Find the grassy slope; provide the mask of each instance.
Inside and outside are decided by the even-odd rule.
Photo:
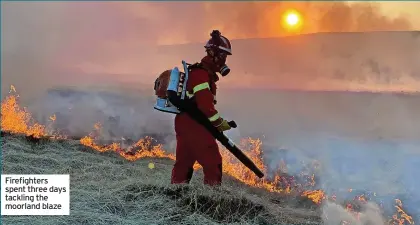
[[[2,149],[2,174],[70,174],[71,180],[71,209],[70,216],[2,216],[2,224],[45,224],[87,224],[91,225],[108,224],[221,224],[320,224],[319,212],[302,206],[305,200],[298,202],[300,209],[289,205],[291,197],[281,196],[250,188],[225,176],[223,186],[219,188],[212,188],[201,185],[202,175],[201,170],[195,173],[192,185],[169,186],[170,174],[173,162],[167,159],[153,159],[149,158],[141,159],[135,162],[129,162],[113,153],[100,153],[89,149],[75,141],[40,141],[36,143],[24,137],[2,133],[1,143]],[[149,169],[147,165],[151,161],[155,162],[155,169]]]

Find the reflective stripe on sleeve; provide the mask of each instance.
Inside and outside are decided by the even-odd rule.
[[[206,82],[195,86],[193,89],[193,94],[194,94],[199,91],[206,89],[206,88],[210,90],[210,87],[208,83]]]

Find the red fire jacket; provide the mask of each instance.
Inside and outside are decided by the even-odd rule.
[[[216,100],[216,90],[217,88],[215,83],[215,79],[204,69],[199,68],[197,69],[192,69],[189,74],[189,77],[187,83],[187,95],[190,99],[194,99],[195,103],[196,103],[198,108],[205,114],[212,123],[216,127],[221,124],[223,120],[220,116],[215,108]]]

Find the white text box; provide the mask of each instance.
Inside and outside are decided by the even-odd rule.
[[[69,175],[23,175],[9,174],[11,175],[1,174],[1,215],[69,215],[70,201],[70,180]]]

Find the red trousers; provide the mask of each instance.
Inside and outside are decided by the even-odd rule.
[[[176,160],[172,171],[171,184],[185,183],[189,183],[193,173],[193,166],[196,161],[203,167],[204,177],[204,184],[211,185],[220,185],[222,178],[222,158],[215,138],[203,126],[192,119],[185,113],[175,116],[175,129],[177,141],[176,154]]]

